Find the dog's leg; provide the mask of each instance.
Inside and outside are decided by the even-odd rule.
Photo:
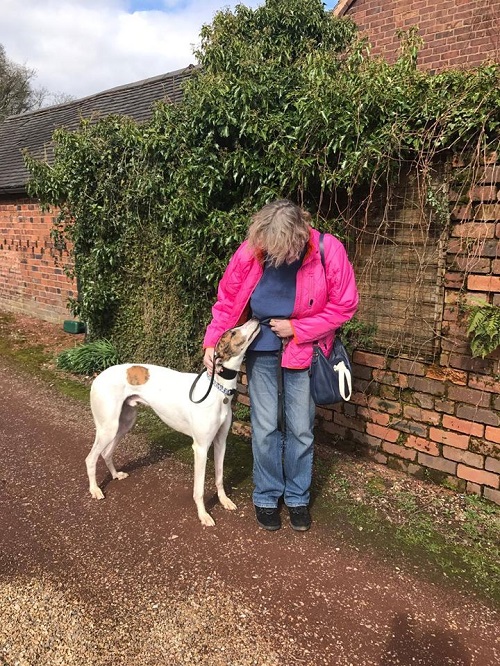
[[[113,453],[121,439],[132,429],[135,423],[137,415],[137,408],[125,402],[120,415],[118,431],[114,439],[104,450],[101,454],[111,474],[113,479],[123,480],[129,476],[126,472],[116,470],[113,459]]]
[[[113,456],[114,451],[120,439],[118,435],[117,435],[111,444],[109,444],[101,454],[104,461],[107,467],[110,472],[113,479],[123,480],[129,476],[128,473],[121,471],[117,471],[114,465]]]
[[[204,502],[204,486],[206,469],[207,455],[210,444],[201,443],[193,439],[193,443],[192,447],[194,452],[194,485],[193,496],[197,509],[199,519],[204,526],[214,526],[215,522],[206,510]]]
[[[112,455],[121,438],[134,426],[136,415],[136,408],[125,403],[121,406],[116,404],[111,406],[102,401],[95,400],[95,396],[92,396],[92,410],[96,426],[96,436],[93,446],[86,459],[86,463],[90,494],[96,499],[103,499],[104,495],[96,481],[96,467],[99,456],[102,456],[111,474],[114,479],[125,479],[129,474],[115,470]]]
[[[225,492],[223,482],[223,470],[227,436],[231,423],[231,413],[229,412],[228,417],[215,437],[213,442],[214,448],[215,482],[219,500],[224,508],[228,510],[236,510],[237,508],[235,504],[228,498]]]
[[[96,467],[98,459],[105,449],[113,445],[115,437],[115,431],[107,434],[97,430],[95,440],[92,448],[85,460],[89,482],[89,491],[93,498],[98,499],[104,499],[104,494],[97,484],[96,479]]]

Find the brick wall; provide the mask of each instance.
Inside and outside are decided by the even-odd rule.
[[[397,30],[406,30],[415,25],[419,26],[419,32],[424,40],[424,46],[419,56],[419,63],[422,67],[435,70],[458,66],[476,66],[489,59],[500,61],[500,34],[498,28],[500,13],[500,0],[442,0],[438,2],[429,0],[355,0],[341,0],[335,12],[351,17],[356,22],[362,34],[366,34],[373,46],[373,54],[382,55],[389,61],[394,61],[399,45]]]
[[[67,297],[76,297],[76,291],[74,286],[64,273],[63,267],[68,258],[66,253],[55,249],[50,234],[53,222],[53,214],[42,212],[38,204],[33,200],[16,198],[0,198],[0,308],[12,312],[17,312],[34,316],[47,321],[60,322],[71,317],[67,309]]]
[[[478,494],[500,505],[500,348],[484,359],[472,357],[468,342],[466,316],[462,305],[484,301],[500,306],[500,164],[494,154],[485,164],[476,186],[465,192],[450,192],[450,237],[447,245],[441,347],[439,359],[435,364],[356,350],[354,357],[355,392],[350,403],[329,408],[317,408],[319,431],[353,442],[379,462],[418,476],[446,482],[459,490]],[[453,167],[460,170],[464,165],[457,163]]]

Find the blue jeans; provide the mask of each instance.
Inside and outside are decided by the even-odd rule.
[[[284,383],[285,433],[278,431],[278,390],[277,379],[278,359],[277,354],[267,352],[248,352],[246,361],[251,409],[254,490],[253,501],[256,506],[270,508],[277,507],[279,498],[283,496],[287,507],[307,506],[309,502],[313,460],[313,433],[315,406],[310,394],[310,383],[308,370],[297,370],[283,369]]]

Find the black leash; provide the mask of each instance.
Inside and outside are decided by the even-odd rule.
[[[197,376],[192,385],[189,394],[189,398],[194,404],[198,404],[204,401],[208,396],[212,388],[214,381],[215,369],[214,367],[214,371],[210,377],[210,381],[208,389],[205,395],[201,399],[197,400],[193,400],[193,396],[194,390],[200,378],[208,371],[204,368]]]
[[[282,357],[284,345],[283,339],[277,336],[280,342],[280,347],[277,353],[277,392],[278,396],[277,419],[277,428],[279,432],[284,433],[286,424],[285,421],[284,388],[284,378],[282,364]],[[278,317],[271,317],[261,320],[259,320],[261,325],[265,325],[269,326],[271,319],[275,319]]]
[[[284,397],[284,375],[282,365],[282,357],[284,342],[280,337],[280,346],[277,357],[278,361],[277,374],[278,402],[278,408],[277,419],[278,431],[284,434],[286,425],[285,420]]]
[[[198,404],[204,401],[208,396],[214,384],[216,371],[216,360],[218,356],[216,352],[214,352],[213,367],[213,372],[210,376],[210,380],[208,389],[205,395],[200,400],[193,400],[193,394],[196,386],[200,378],[208,371],[204,368],[197,376],[192,385],[189,394],[189,398],[194,404]],[[233,379],[237,376],[238,372],[234,370],[222,366],[220,371],[217,373],[221,378],[229,380]],[[236,393],[236,389],[232,389],[228,394],[234,395]]]

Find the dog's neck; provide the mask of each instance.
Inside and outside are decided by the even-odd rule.
[[[217,376],[223,379],[228,380],[232,380],[236,378],[239,371],[235,370],[234,370],[222,365],[218,371]]]
[[[214,380],[214,387],[222,393],[227,396],[231,396],[231,397],[237,392],[236,387],[228,388],[220,383],[215,379]]]
[[[223,365],[220,365],[214,378],[214,387],[227,396],[233,396],[237,392],[236,385],[236,379],[239,371]]]

